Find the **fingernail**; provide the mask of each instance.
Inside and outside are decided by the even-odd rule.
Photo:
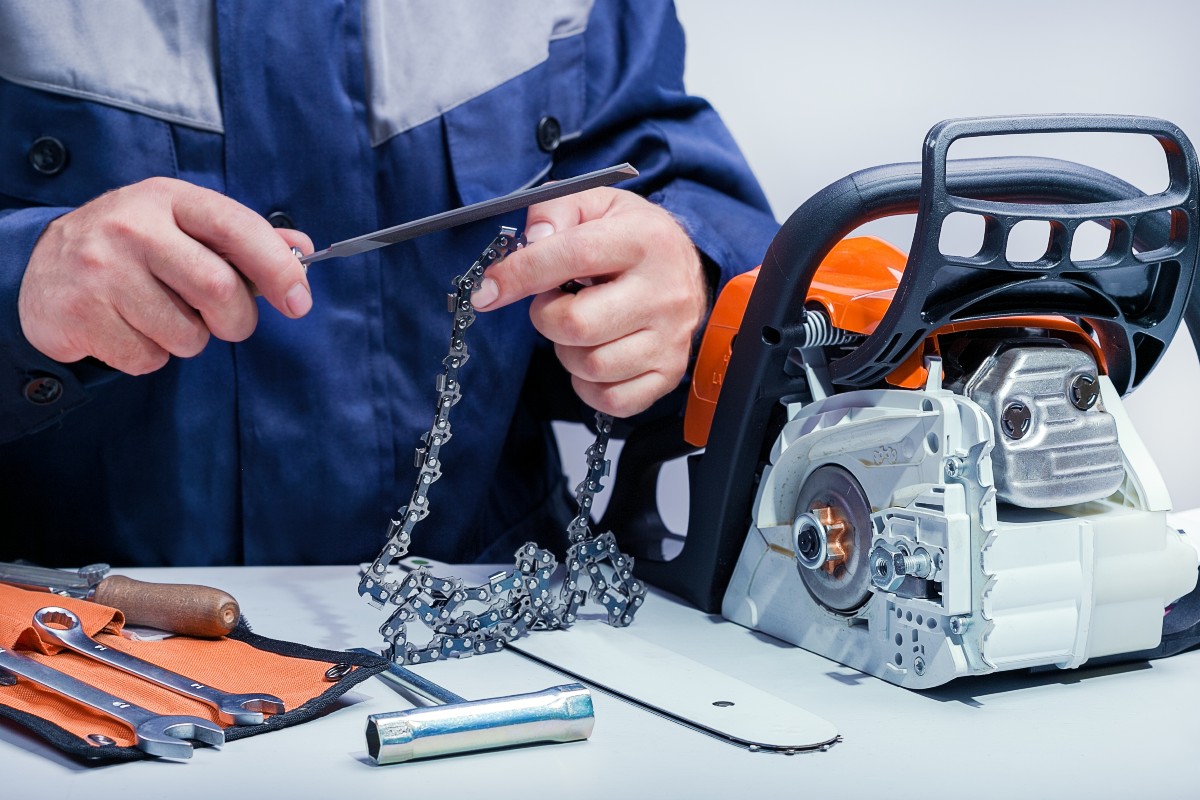
[[[488,277],[484,277],[480,285],[472,295],[472,305],[477,309],[483,309],[495,301],[499,294],[499,289],[496,281]]]
[[[544,221],[539,221],[528,227],[525,233],[527,242],[532,243],[547,238],[555,233],[554,227],[551,223]]]
[[[289,311],[296,317],[304,316],[311,309],[312,303],[312,299],[311,294],[307,286],[299,282],[292,285],[289,289],[285,297],[285,303]]]

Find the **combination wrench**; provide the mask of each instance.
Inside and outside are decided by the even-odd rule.
[[[35,612],[33,619],[35,627],[44,640],[51,640],[71,650],[204,703],[215,709],[221,722],[231,725],[257,725],[264,721],[265,715],[282,713],[285,709],[282,701],[273,695],[262,693],[233,694],[224,692],[121,651],[113,649],[92,639],[82,628],[79,618],[72,612],[64,608],[51,606],[42,608]]]
[[[224,744],[224,730],[211,721],[192,716],[176,715],[159,715],[115,696],[19,653],[0,647],[0,669],[24,678],[72,700],[95,709],[124,723],[134,731],[137,747],[150,755],[183,759],[190,758],[193,751],[191,739],[212,745]]]

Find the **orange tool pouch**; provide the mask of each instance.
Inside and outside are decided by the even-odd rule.
[[[150,711],[166,715],[192,715],[221,724],[213,707],[41,639],[32,622],[35,611],[46,606],[65,607],[79,616],[83,630],[99,642],[229,693],[268,693],[282,700],[287,711],[267,718],[261,725],[224,727],[227,742],[305,722],[324,713],[347,689],[387,667],[385,659],[359,654],[324,650],[262,637],[251,632],[244,619],[228,636],[211,640],[178,636],[156,641],[134,641],[119,635],[125,622],[121,611],[94,603],[0,584],[0,646],[11,649]],[[0,686],[0,715],[31,730],[55,746],[90,765],[148,757],[135,746],[134,732],[122,722],[20,677],[13,685]],[[335,665],[351,665],[345,668],[326,674]]]

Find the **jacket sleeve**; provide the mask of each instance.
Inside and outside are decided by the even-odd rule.
[[[778,227],[764,195],[727,128],[709,103],[686,93],[683,82],[685,41],[672,3],[665,0],[597,0],[585,36],[586,60],[586,93],[584,121],[580,137],[564,143],[556,157],[555,174],[565,176],[629,160],[642,174],[629,186],[665,208],[678,219],[703,255],[720,270],[716,292],[734,275],[758,265]]]
[[[35,245],[47,225],[70,208],[35,207],[0,212],[0,286],[0,442],[8,441],[55,424],[65,413],[87,401],[92,386],[109,378],[113,373],[107,369],[84,362],[73,365],[62,364],[43,355],[27,341],[22,330],[18,309],[18,298],[27,263]]]

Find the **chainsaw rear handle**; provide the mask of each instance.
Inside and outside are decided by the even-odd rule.
[[[792,214],[770,245],[733,348],[704,456],[690,458],[689,527],[681,552],[669,562],[647,559],[670,535],[651,503],[653,491],[632,491],[621,475],[638,476],[641,484],[678,450],[658,456],[638,443],[639,431],[632,435],[624,450],[611,502],[600,527],[616,531],[622,548],[639,556],[636,571],[645,581],[682,597],[707,612],[717,613],[749,524],[758,471],[769,452],[783,397],[809,398],[805,377],[789,375],[784,367],[789,351],[803,341],[803,307],[814,273],[833,246],[863,223],[889,216],[918,213],[914,245],[923,247],[922,262],[911,256],[901,283],[906,298],[916,297],[919,281],[932,282],[936,268],[941,223],[950,212],[968,207],[1009,231],[1019,218],[1047,219],[1043,212],[1054,210],[1073,231],[1082,219],[1117,219],[1144,238],[1141,245],[1155,257],[1169,248],[1177,261],[1172,292],[1155,294],[1169,308],[1158,311],[1153,333],[1164,349],[1187,303],[1189,326],[1195,340],[1200,329],[1200,301],[1188,298],[1196,265],[1196,158],[1190,144],[1178,129],[1161,122],[1112,117],[1056,118],[946,122],[930,131],[923,163],[880,166],[855,173],[821,190]],[[1144,203],[1141,190],[1102,171],[1067,161],[1038,158],[1004,158],[945,161],[945,153],[954,139],[980,131],[1016,133],[1035,131],[1112,130],[1152,134],[1165,143],[1171,178],[1167,191]],[[921,309],[896,312],[896,300],[880,325],[887,333],[873,335],[848,357],[830,362],[834,381],[861,378],[862,359],[842,365],[869,345],[875,350],[893,348],[900,322],[925,325]],[[1071,281],[1080,278],[1062,262],[1038,269],[991,262],[965,269],[1013,273],[1019,287],[1046,275]],[[1141,227],[1133,223],[1134,216],[1175,202],[1188,218],[1182,236],[1152,214]],[[1122,326],[1126,319],[1114,320],[1122,298],[1103,297],[1098,290],[1093,310],[1111,315],[1097,324]],[[938,197],[954,199],[935,209],[932,181],[943,183]],[[1092,274],[1112,268],[1104,263],[1091,263]],[[1008,313],[1028,313],[1029,309],[1015,308]],[[662,430],[648,434],[663,440]]]
[[[927,136],[922,159],[922,185],[913,244],[893,301],[871,337],[851,353],[831,363],[831,379],[841,387],[872,386],[897,367],[930,333],[950,323],[1008,315],[1064,313],[1085,321],[1095,332],[1105,355],[1108,376],[1123,395],[1135,388],[1152,370],[1177,328],[1186,306],[1197,256],[1197,186],[1200,182],[1195,151],[1180,130],[1170,123],[1153,118],[1091,115],[964,119],[941,122]],[[947,185],[947,154],[953,142],[967,137],[1060,132],[1131,133],[1152,136],[1162,145],[1170,179],[1165,190],[1155,195],[1097,196],[1085,199],[979,197],[970,188],[953,190]],[[981,252],[968,257],[943,254],[939,245],[943,223],[953,213],[977,214],[986,224]],[[1012,229],[1026,220],[1049,223],[1050,239],[1045,254],[1035,262],[1010,262],[1005,249]],[[1074,261],[1071,246],[1076,229],[1090,220],[1111,230],[1110,246],[1100,258]],[[1133,239],[1141,227],[1159,220],[1172,220],[1167,237],[1148,251],[1136,252]],[[805,291],[818,262],[803,277]]]

